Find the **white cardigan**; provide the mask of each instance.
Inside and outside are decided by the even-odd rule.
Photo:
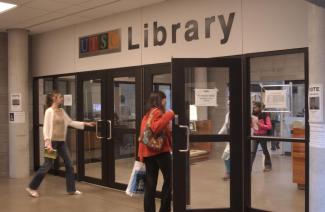
[[[45,112],[44,120],[44,124],[43,129],[44,140],[48,140],[52,141],[53,122],[54,116],[54,111],[52,107],[49,107]],[[64,110],[64,109],[61,108],[64,114],[64,136],[66,139],[67,130],[68,126],[70,126],[77,129],[84,129],[84,122],[74,121],[70,118]]]

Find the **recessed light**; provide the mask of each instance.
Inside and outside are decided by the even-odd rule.
[[[0,14],[5,12],[16,7],[17,7],[17,5],[9,3],[1,2],[0,3]]]

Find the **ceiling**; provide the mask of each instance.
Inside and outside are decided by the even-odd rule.
[[[16,8],[7,12],[0,14],[0,32],[12,28],[22,28],[30,30],[31,34],[36,34],[76,24],[121,12],[129,10],[143,7],[165,1],[167,0],[0,0],[3,2],[14,3],[18,5]]]

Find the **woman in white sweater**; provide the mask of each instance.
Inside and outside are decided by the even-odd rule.
[[[65,140],[66,140],[67,129],[69,125],[77,129],[84,129],[85,126],[89,126],[91,127],[95,126],[95,122],[85,122],[73,121],[60,106],[62,105],[63,101],[63,97],[61,93],[57,91],[54,91],[46,96],[46,101],[48,108],[45,112],[44,121],[43,132],[45,144],[45,149],[51,152],[53,151],[57,151],[58,155],[61,156],[64,161],[66,170],[66,182],[67,190],[68,194],[75,195],[79,195],[82,193],[77,190],[76,191],[73,165],[70,156]],[[33,197],[39,197],[37,190],[45,176],[52,166],[54,159],[48,158],[46,157],[43,165],[39,169],[26,190]]]

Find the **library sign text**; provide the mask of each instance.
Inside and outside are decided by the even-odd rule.
[[[128,26],[128,50],[140,49],[141,45],[145,48],[149,48],[149,36],[152,36],[152,47],[163,46],[167,41],[167,37],[171,36],[171,43],[176,44],[181,35],[185,41],[190,42],[200,39],[199,32],[199,21],[192,19],[183,24],[179,22],[171,25],[169,28],[158,23],[158,21],[154,21],[151,25],[153,34],[149,35],[149,23],[144,22],[143,31],[143,43],[134,41],[133,36],[133,26]],[[79,57],[84,57],[117,52],[121,52],[121,32],[120,28],[115,30],[79,38]],[[226,19],[224,15],[206,17],[203,24],[205,29],[204,38],[206,39],[216,35],[211,35],[211,27],[220,27],[222,34],[222,39],[220,39],[220,44],[223,45],[227,43],[229,39],[235,16],[235,12],[231,12]],[[183,26],[185,30],[184,34],[180,34],[179,29],[181,29]],[[170,32],[166,29],[172,30]],[[168,32],[172,34],[168,34]]]

